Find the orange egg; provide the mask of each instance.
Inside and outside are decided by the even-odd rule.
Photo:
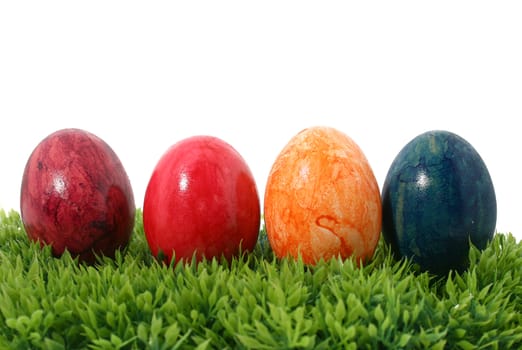
[[[325,260],[340,256],[343,260],[353,255],[359,262],[366,262],[373,256],[381,231],[381,204],[379,188],[373,172],[363,152],[353,140],[343,133],[333,128],[325,127],[312,127],[302,131],[291,139],[278,156],[272,167],[267,182],[264,201],[264,211],[267,234],[271,246],[277,257],[290,256],[296,258],[300,255],[305,263],[314,264],[321,259]]]

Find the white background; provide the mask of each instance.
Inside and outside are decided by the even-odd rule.
[[[498,206],[497,230],[522,238],[520,200],[522,196],[520,169],[522,144],[518,120],[522,115],[522,5],[518,2],[402,1],[396,2],[264,1],[254,3],[245,1],[168,1],[0,2],[0,24],[0,208],[19,210],[19,192],[23,168],[32,150],[46,135],[65,127],[83,128],[106,140],[121,158],[133,185],[137,206],[142,208],[145,189],[154,166],[169,146],[183,138],[198,134],[210,134],[224,139],[241,153],[253,171],[262,200],[269,170],[279,151],[299,130],[312,125],[334,126],[354,139],[365,152],[381,187],[390,164],[403,146],[416,135],[431,129],[445,129],[461,135],[475,147],[488,166],[496,190]]]

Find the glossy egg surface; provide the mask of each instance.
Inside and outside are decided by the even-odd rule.
[[[71,254],[87,262],[94,262],[95,255],[114,256],[115,250],[126,246],[133,230],[135,215],[135,207],[133,193],[129,179],[121,162],[110,146],[98,137],[86,131],[78,129],[64,129],[51,134],[39,143],[30,156],[24,170],[21,188],[21,215],[24,226],[29,238],[46,245],[51,245],[54,255],[59,256],[67,249]]]
[[[421,134],[408,143],[395,158],[389,170],[382,189],[383,211],[383,236],[398,257],[409,257],[423,269],[439,274],[447,273],[451,269],[462,271],[468,264],[469,241],[481,249],[485,247],[494,234],[496,222],[496,197],[491,177],[483,160],[474,148],[463,138],[451,132],[435,130]]]
[[[229,260],[240,252],[252,250],[257,242],[260,226],[260,203],[256,185],[252,174],[244,159],[233,147],[221,139],[210,136],[193,136],[174,144],[161,158],[155,168],[148,184],[145,196],[143,218],[145,234],[152,254],[167,261],[191,260],[194,255],[197,260],[223,257]]]
[[[267,182],[264,200],[264,210],[267,235],[274,252],[279,257],[290,256],[296,258],[300,255],[305,263],[314,264],[321,259],[327,260],[333,257],[347,258],[353,256],[358,260],[364,262],[372,257],[380,236],[381,224],[381,205],[379,188],[372,170],[364,154],[357,144],[345,134],[333,128],[319,126],[305,129],[291,139],[278,156],[271,169]]]

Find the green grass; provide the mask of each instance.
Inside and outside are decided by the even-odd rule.
[[[0,348],[91,349],[223,349],[227,348],[370,349],[388,348],[479,349],[522,349],[522,244],[511,235],[497,234],[485,251],[470,250],[470,269],[462,274],[451,274],[442,278],[422,273],[406,261],[395,262],[386,246],[381,242],[371,263],[361,268],[352,260],[332,260],[310,268],[299,261],[274,259],[263,231],[255,251],[229,263],[215,260],[173,267],[158,263],[150,255],[143,233],[141,213],[137,214],[136,228],[129,247],[113,260],[104,258],[94,266],[81,265],[66,254],[58,259],[52,257],[50,250],[29,242],[16,212],[6,213],[0,210]]]

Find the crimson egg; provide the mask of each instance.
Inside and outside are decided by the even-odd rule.
[[[240,252],[252,250],[256,244],[260,226],[260,205],[256,185],[252,174],[244,159],[233,147],[221,139],[210,136],[193,136],[177,143],[170,147],[158,162],[152,174],[145,193],[143,212],[144,231],[152,254],[169,262],[196,258],[197,260],[224,257],[229,260]]]
[[[71,254],[88,263],[94,263],[96,255],[114,256],[116,250],[125,247],[129,240],[134,226],[135,212],[134,196],[129,179],[121,162],[116,154],[106,142],[91,133],[78,129],[63,129],[51,134],[39,143],[30,156],[25,167],[22,180],[20,204],[22,221],[29,238],[44,245],[51,245],[54,256],[60,256],[67,249]]]

